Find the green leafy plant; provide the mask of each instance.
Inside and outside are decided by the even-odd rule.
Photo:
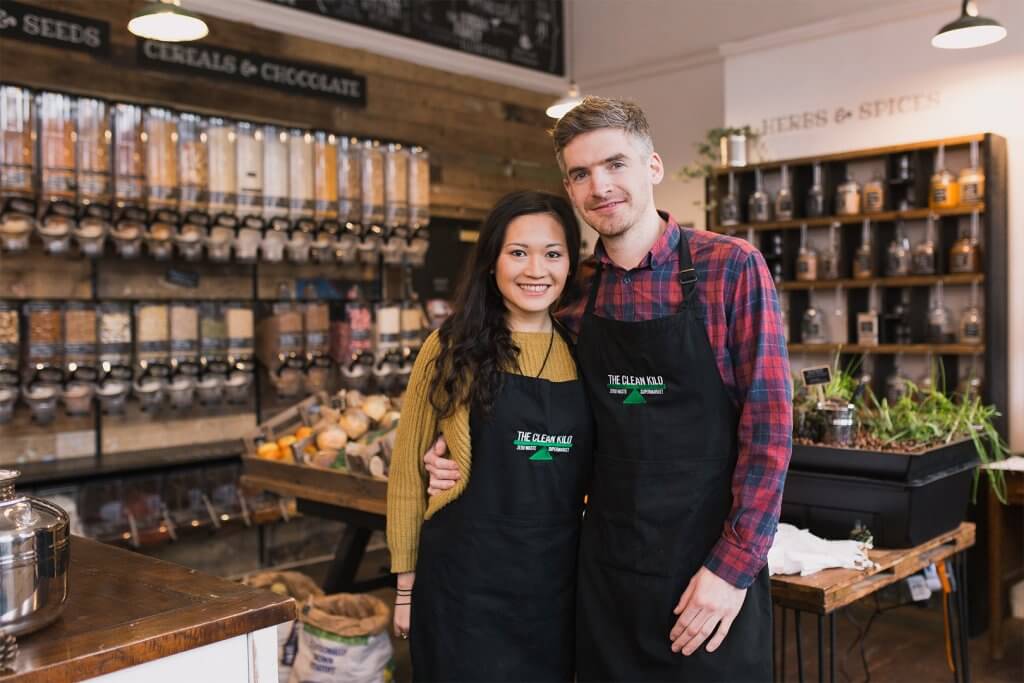
[[[930,386],[923,388],[906,380],[906,393],[892,405],[884,397],[879,399],[868,389],[854,401],[857,406],[856,445],[861,448],[915,452],[948,444],[956,440],[970,438],[983,465],[1006,458],[1010,450],[993,423],[1001,415],[994,406],[984,404],[980,397],[957,394],[948,397],[942,390],[945,380],[938,364],[932,366]],[[804,386],[794,399],[794,437],[816,442],[822,432],[822,418],[816,409],[817,397]],[[838,353],[833,364],[832,380],[824,388],[825,400],[851,401],[856,394],[859,364],[855,362],[841,370]],[[1002,470],[985,469],[993,491],[1000,501],[1005,502],[1006,483]],[[976,475],[974,491],[975,500],[980,476]]]

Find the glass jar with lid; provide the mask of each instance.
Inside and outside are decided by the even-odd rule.
[[[933,275],[937,272],[936,257],[935,234],[935,214],[930,214],[927,219],[925,239],[914,247],[912,261],[912,269],[914,274],[921,275]]]
[[[809,304],[802,317],[801,330],[801,342],[805,344],[822,344],[827,343],[825,317],[813,303]]]
[[[970,146],[970,164],[959,172],[960,199],[960,205],[969,207],[978,206],[984,202],[985,188],[985,174],[980,162],[979,145],[978,141],[971,141]]]
[[[361,195],[361,224],[365,227],[376,225],[381,226],[384,220],[384,172],[383,153],[380,142],[375,140],[364,140],[362,144],[360,161],[362,190]]]
[[[878,213],[885,211],[886,193],[885,180],[881,173],[877,173],[864,185],[863,192],[863,209],[864,213]]]
[[[829,280],[836,280],[840,278],[841,260],[841,247],[839,239],[839,231],[840,225],[837,221],[829,225],[828,236],[828,243],[826,249],[822,252],[820,260],[820,271],[819,275],[820,279]]]
[[[292,129],[287,143],[289,144],[288,167],[290,205],[289,218],[294,222],[300,219],[313,219],[315,214],[315,169],[314,138],[313,133],[299,129]]]
[[[845,180],[837,187],[836,194],[836,214],[843,216],[858,215],[861,211],[861,189],[859,184],[851,174],[847,173]]]
[[[825,216],[827,212],[826,199],[824,187],[823,170],[820,163],[814,163],[812,170],[812,185],[808,191],[805,209],[805,215],[812,218]]]
[[[764,222],[772,221],[772,207],[768,196],[764,189],[763,174],[760,168],[755,169],[755,189],[748,201],[748,218],[751,223]]]
[[[34,125],[34,99],[30,90],[10,85],[0,85],[0,163],[0,246],[9,251],[22,251],[28,248],[30,234],[36,214],[35,191],[36,165],[36,135]]]
[[[409,150],[401,144],[389,143],[384,152],[385,217],[385,225],[391,229],[408,224],[409,199],[408,194]]]
[[[149,207],[151,211],[166,210],[177,212],[180,194],[179,189],[177,114],[167,109],[156,107],[150,107],[145,111],[146,175]]]
[[[797,258],[796,271],[796,279],[802,281],[813,281],[818,279],[818,268],[819,260],[817,251],[808,245],[808,228],[807,224],[802,224],[800,231],[800,245]]]
[[[332,133],[317,131],[314,135],[314,219],[321,224],[324,220],[337,221],[338,217],[338,191],[339,187],[338,172],[338,160],[337,137]]]
[[[980,224],[980,214],[976,211],[971,215],[969,232],[962,232],[960,237],[951,247],[949,255],[949,269],[951,273],[972,273],[979,272],[981,265]]]
[[[904,226],[902,222],[897,222],[895,235],[887,250],[887,269],[886,274],[891,277],[898,276],[905,276],[910,274],[911,268],[912,255],[909,240],[904,231]]]
[[[414,230],[429,225],[430,219],[430,176],[429,153],[423,147],[413,146],[410,150],[408,181],[409,213],[409,225]]]
[[[724,227],[733,226],[739,224],[740,220],[740,213],[736,187],[736,181],[734,173],[729,172],[727,182],[727,192],[725,196],[721,198],[719,206],[719,224]]]
[[[209,208],[211,216],[234,216],[238,205],[237,190],[238,186],[237,165],[238,161],[237,136],[234,122],[218,117],[211,117],[208,121],[209,177]]]
[[[856,252],[853,263],[853,279],[869,279],[874,277],[875,269],[874,253],[870,219],[864,219],[862,224],[861,243]]]
[[[928,339],[931,344],[946,344],[953,343],[955,339],[955,331],[951,313],[944,303],[943,283],[941,281],[935,284],[932,297],[933,301],[927,317],[928,323]]]

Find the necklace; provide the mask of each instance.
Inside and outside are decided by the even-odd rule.
[[[552,350],[555,330],[554,326],[555,324],[553,320],[552,321],[551,332],[549,338],[549,343],[540,369],[535,376],[535,378],[539,378],[545,369]]]

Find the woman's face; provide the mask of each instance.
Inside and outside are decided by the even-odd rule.
[[[555,217],[546,213],[519,216],[508,225],[503,246],[495,266],[495,279],[508,309],[509,325],[514,330],[518,324],[530,326],[544,323],[551,307],[562,294],[568,276],[570,261],[563,227]]]

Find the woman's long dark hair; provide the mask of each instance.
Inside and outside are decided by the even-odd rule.
[[[563,302],[575,280],[579,263],[580,229],[568,200],[552,194],[533,191],[519,191],[507,195],[498,201],[484,221],[468,268],[465,272],[455,301],[453,314],[439,329],[440,352],[435,361],[430,402],[441,418],[450,416],[458,406],[465,405],[489,412],[501,386],[501,373],[515,367],[518,351],[506,322],[507,309],[493,273],[504,243],[509,224],[518,217],[535,214],[549,214],[563,226],[570,265],[564,292],[560,298]]]

